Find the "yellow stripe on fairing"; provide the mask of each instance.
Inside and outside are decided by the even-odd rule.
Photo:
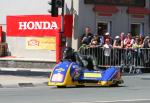
[[[93,77],[94,78],[101,77],[101,74],[99,73],[84,73],[84,77]]]

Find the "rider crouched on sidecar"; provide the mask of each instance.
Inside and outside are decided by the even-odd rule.
[[[66,48],[65,49],[63,53],[63,57],[62,61],[70,61],[75,62],[80,66],[74,71],[74,75],[73,78],[77,79],[77,78],[81,71],[82,70],[88,69],[89,70],[96,70],[94,71],[101,70],[97,68],[99,67],[97,67],[95,59],[91,56],[89,55],[85,56],[80,54],[79,53],[74,51],[75,50],[70,47],[68,47]]]
[[[80,66],[88,68],[90,70],[98,70],[95,59],[91,56],[90,55],[84,56],[80,54],[79,53],[74,51],[71,47],[67,47],[64,51],[63,53],[63,57],[62,61],[69,60],[73,62],[75,62],[79,64]]]

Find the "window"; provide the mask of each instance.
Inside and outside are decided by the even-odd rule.
[[[140,34],[144,34],[144,24],[142,23],[134,23],[132,24],[131,25],[131,30],[132,36],[135,36]]]

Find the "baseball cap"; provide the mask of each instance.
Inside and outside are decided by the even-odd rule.
[[[108,32],[104,34],[106,35],[111,35],[108,33]]]
[[[119,39],[120,37],[119,36],[115,36],[115,39]]]

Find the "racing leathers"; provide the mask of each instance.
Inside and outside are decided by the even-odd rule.
[[[81,55],[80,53],[76,52],[70,47],[69,47],[65,49],[63,54],[63,58],[62,61],[68,60],[69,61],[75,62],[80,66],[78,68],[74,70],[73,75],[72,73],[73,80],[77,80],[80,75],[81,70],[87,68],[89,70],[99,70],[97,68],[95,59],[91,56],[87,55]]]

